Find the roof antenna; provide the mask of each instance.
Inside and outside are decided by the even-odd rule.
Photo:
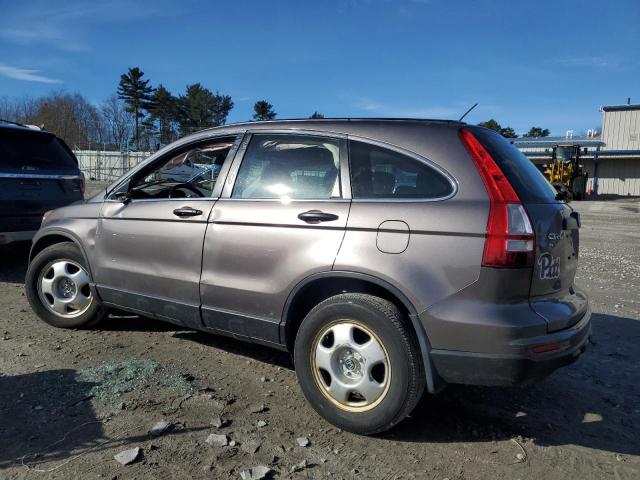
[[[477,107],[478,103],[475,103],[472,107],[467,110],[459,119],[458,121],[461,122],[473,109]]]

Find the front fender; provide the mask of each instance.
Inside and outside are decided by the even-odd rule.
[[[99,215],[102,203],[85,203],[84,204],[72,205],[55,210],[47,218],[33,239],[29,257],[29,261],[43,249],[53,244],[65,241],[71,241],[76,244],[83,256],[89,273],[93,280],[92,269]]]

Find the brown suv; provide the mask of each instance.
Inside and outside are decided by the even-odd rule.
[[[539,171],[501,136],[489,130],[450,121],[360,119],[241,123],[199,132],[166,147],[91,200],[48,213],[33,243],[26,287],[31,306],[43,320],[58,327],[86,327],[103,318],[106,308],[115,307],[184,326],[234,337],[292,352],[300,385],[311,405],[329,421],[350,431],[369,434],[389,429],[411,412],[425,389],[434,394],[448,383],[508,385],[539,379],[576,359],[584,349],[591,331],[587,297],[573,284],[578,258],[579,215],[557,197]]]

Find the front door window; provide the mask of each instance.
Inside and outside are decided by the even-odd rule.
[[[228,138],[214,141],[183,150],[169,158],[151,171],[135,179],[130,189],[131,199],[187,198],[210,197],[223,164],[231,149],[234,139]]]

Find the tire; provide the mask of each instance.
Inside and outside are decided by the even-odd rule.
[[[26,275],[25,286],[27,299],[35,313],[44,321],[53,326],[61,328],[88,328],[97,324],[105,315],[105,311],[89,287],[89,277],[87,265],[83,256],[75,244],[71,242],[63,242],[47,247],[37,254],[30,263]],[[53,306],[54,299],[62,300],[55,304],[60,312],[56,313]],[[46,288],[45,283],[51,286]],[[45,279],[50,281],[44,283]]]
[[[303,393],[313,408],[323,417],[335,426],[357,434],[370,435],[385,431],[393,427],[411,413],[421,397],[425,387],[425,376],[420,351],[414,333],[406,324],[406,320],[394,304],[378,297],[356,293],[347,293],[328,298],[312,309],[301,324],[295,340],[294,359],[296,374]]]

